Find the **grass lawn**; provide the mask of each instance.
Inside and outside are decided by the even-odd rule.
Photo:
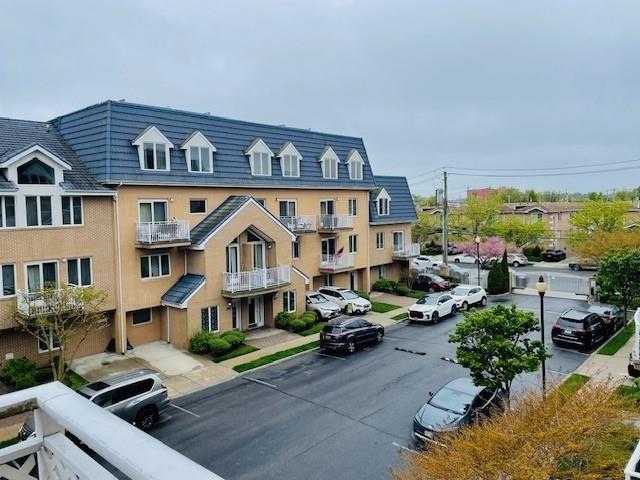
[[[410,297],[417,299],[419,299],[426,295],[426,292],[419,291],[415,290],[411,290],[407,296]]]
[[[259,350],[258,348],[250,345],[245,344],[241,344],[233,350],[225,354],[217,356],[213,356],[213,362],[217,363],[246,354]]]
[[[65,385],[74,390],[77,390],[84,385],[88,383],[88,381],[70,369],[67,373],[63,382]],[[53,377],[50,367],[44,367],[37,370],[36,375],[36,379],[38,384],[42,384],[47,383],[52,381]]]
[[[381,302],[372,302],[372,311],[373,311],[377,313],[387,313],[387,312],[401,308],[400,306]]]
[[[317,322],[310,327],[298,333],[299,335],[303,336],[307,336],[315,334],[320,332],[323,328],[326,323],[324,322]]]
[[[237,372],[244,372],[276,361],[300,353],[319,347],[319,341],[315,341],[313,342],[265,356],[250,362],[232,367]]]
[[[407,312],[403,312],[403,313],[393,316],[392,319],[396,321],[400,321],[406,319],[408,316]]]
[[[576,373],[572,373],[564,382],[559,385],[558,391],[566,395],[571,395],[575,393],[581,387],[588,382],[590,377]]]
[[[613,355],[619,351],[622,347],[633,335],[635,331],[635,324],[632,320],[628,325],[621,330],[607,343],[598,351],[599,354],[606,355]]]

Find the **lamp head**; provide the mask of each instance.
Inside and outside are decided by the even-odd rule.
[[[475,242],[476,244],[480,244],[481,242],[481,238],[478,236],[475,237]]]
[[[537,283],[536,284],[536,288],[538,292],[540,295],[544,295],[546,291],[547,287],[547,285],[542,275],[540,275]]]

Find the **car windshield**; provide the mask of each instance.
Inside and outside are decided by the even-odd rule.
[[[328,302],[328,300],[323,296],[319,294],[314,294],[316,295],[309,295],[308,297],[312,304],[319,304]]]
[[[609,307],[593,305],[589,307],[588,311],[591,312],[601,314],[610,314],[610,312],[611,308]]]
[[[437,275],[431,275],[431,277],[432,281],[440,283],[446,281],[441,277]]]
[[[459,296],[466,296],[470,290],[469,288],[461,287],[457,287],[453,289],[451,293],[454,295]]]
[[[438,297],[426,296],[425,296],[418,300],[417,304],[424,305],[436,305],[437,303]]]
[[[359,296],[355,293],[351,291],[347,290],[340,292],[344,299],[350,300],[359,298]]]
[[[460,415],[464,414],[473,401],[473,396],[460,391],[445,387],[436,393],[429,402],[430,405],[440,409],[449,411]]]

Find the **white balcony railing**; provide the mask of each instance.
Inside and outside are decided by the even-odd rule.
[[[319,215],[319,230],[327,230],[348,229],[353,228],[353,217],[350,215],[343,215],[332,214],[328,215]]]
[[[69,289],[47,289],[35,292],[30,292],[18,290],[16,295],[17,301],[17,310],[20,315],[27,317],[31,317],[46,316],[77,309],[82,307],[70,293],[73,290]]]
[[[28,438],[15,444],[0,449],[0,478],[28,480],[46,479],[51,480],[115,480],[120,477],[135,480],[173,480],[177,478],[208,480],[221,480],[221,478],[142,431],[84,398],[58,381],[0,396],[0,418],[10,419],[11,415],[32,410],[34,417],[34,433]],[[85,447],[80,448],[66,436],[66,432],[77,438]],[[107,462],[111,465],[108,470],[103,466]]]
[[[189,222],[182,220],[173,220],[164,222],[149,222],[136,224],[136,239],[138,243],[152,245],[157,244],[190,242],[190,233]]]
[[[320,267],[321,270],[326,270],[333,271],[346,268],[351,268],[354,264],[354,258],[352,253],[337,253],[335,254],[321,254]]]
[[[640,480],[640,467],[639,469],[640,462],[640,441],[636,446],[636,447],[629,460],[625,468],[624,475],[625,480]]]
[[[231,293],[240,293],[258,290],[278,287],[290,283],[290,276],[291,270],[289,265],[281,265],[281,266],[265,269],[259,269],[230,273],[223,273],[223,291]]]
[[[416,243],[413,243],[405,245],[394,245],[393,252],[393,256],[396,257],[406,258],[415,257],[420,255],[420,244]]]
[[[280,221],[289,228],[292,232],[312,232],[316,230],[316,216],[312,215],[300,215],[298,216],[281,216]]]

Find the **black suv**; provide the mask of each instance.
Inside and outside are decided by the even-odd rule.
[[[320,347],[325,349],[336,350],[344,350],[352,354],[355,351],[356,347],[367,343],[382,342],[384,335],[384,326],[377,324],[373,324],[362,318],[339,318],[328,321],[320,334]]]
[[[573,344],[588,350],[599,341],[606,339],[609,334],[610,330],[601,317],[597,314],[573,309],[569,309],[562,314],[552,328],[552,340],[554,344]]]
[[[542,255],[542,259],[547,262],[558,262],[566,259],[566,252],[562,250],[557,249],[557,250],[549,249],[544,251]]]

